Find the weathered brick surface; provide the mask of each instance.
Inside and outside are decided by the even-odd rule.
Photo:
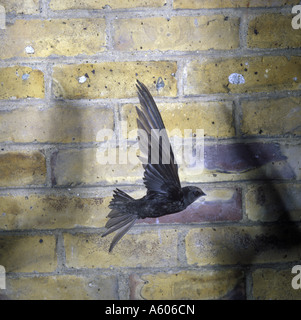
[[[227,145],[219,144],[212,146],[205,146],[204,153],[204,167],[200,166],[190,166],[188,162],[183,161],[179,169],[179,175],[183,182],[222,181],[238,181],[247,179],[251,180],[264,179],[287,179],[285,180],[299,178],[301,174],[299,168],[299,159],[300,145],[294,146],[281,146],[277,144],[269,143],[251,143],[249,144],[229,144]],[[102,183],[107,184],[112,183],[117,184],[121,184],[127,181],[138,182],[142,182],[143,170],[142,165],[136,156],[134,147],[123,150],[112,148],[106,145],[104,149],[98,148],[77,149],[63,150],[53,155],[52,160],[52,177],[54,185],[67,185],[90,184],[90,185]],[[102,161],[111,161],[105,163]]]
[[[250,169],[258,167],[270,162],[275,161],[285,160],[285,156],[281,152],[279,145],[270,143],[270,144],[251,143],[249,144],[243,144],[221,145],[223,144],[208,147],[206,151],[207,151],[205,158],[205,167],[209,169],[215,169],[226,172],[243,172]]]
[[[153,0],[149,1],[141,0],[113,0],[109,1],[101,0],[100,1],[90,0],[83,1],[79,0],[68,0],[64,1],[54,0],[50,0],[50,8],[53,10],[81,9],[104,9],[105,7],[109,7],[113,9],[131,8],[148,7],[161,7],[166,4],[165,0]]]
[[[96,148],[78,149],[63,150],[53,155],[52,162],[52,180],[54,185],[63,186],[69,185],[67,186],[82,184],[107,184],[119,184],[124,182],[141,180],[143,173],[142,165],[138,164],[133,164],[129,162],[126,164],[119,164],[119,153],[116,151],[116,156],[112,157],[113,163],[104,164],[100,162],[102,158],[103,152]]]
[[[44,75],[41,70],[35,69],[29,67],[21,66],[14,66],[12,67],[0,68],[0,99],[13,99],[36,98],[44,98],[45,91],[44,84]]]
[[[301,300],[301,291],[297,289],[293,289],[292,284],[292,280],[295,275],[296,274],[292,274],[291,268],[282,270],[276,270],[269,268],[255,270],[252,275],[253,285],[253,295],[254,299],[263,300]]]
[[[187,68],[187,76],[184,89],[185,94],[190,95],[204,94],[223,93],[243,93],[266,92],[270,92],[286,90],[296,90],[300,89],[300,78],[298,75],[301,69],[301,57],[291,57],[288,59],[282,56],[262,56],[260,57],[247,57],[231,59],[209,59],[203,62],[195,61],[188,63]],[[234,74],[239,74],[238,78],[228,78]]]
[[[300,149],[301,145],[297,143],[296,144],[292,146],[288,146],[288,145],[282,147],[283,152],[287,159],[288,169],[289,170],[291,170],[292,175],[293,179],[298,180],[300,180],[301,178],[301,172],[300,167],[301,169],[300,154]]]
[[[231,102],[204,102],[202,103],[184,103],[162,104],[158,104],[165,126],[171,136],[175,136],[178,132],[178,136],[184,137],[185,129],[191,129],[193,133],[198,129],[204,129],[204,137],[233,137],[235,134],[233,115],[233,107]],[[137,115],[135,105],[129,104],[131,105],[123,105],[121,109],[121,120],[126,121],[127,126],[122,128],[123,137],[126,138],[135,139],[137,135],[137,123]]]
[[[248,36],[248,47],[257,48],[298,48],[300,45],[301,35],[298,29],[292,29],[292,23],[293,15],[284,15],[280,14],[266,14],[259,16],[255,18],[249,23]]]
[[[301,101],[300,97],[291,97],[287,98],[250,101],[242,101],[242,125],[241,129],[243,134],[248,135],[282,135],[286,134],[301,135],[301,129],[300,125],[301,121],[301,111],[300,107]]]
[[[194,300],[205,299],[245,299],[244,290],[244,274],[239,270],[223,270],[221,271],[205,271],[201,272],[197,271],[182,271],[178,273],[169,273],[143,274],[139,276],[135,274],[131,275],[130,279],[131,293],[131,299],[164,300],[185,300],[190,299]]]
[[[174,6],[177,10],[178,8],[185,9],[189,9],[212,8],[228,8],[251,7],[279,7],[288,5],[296,5],[300,2],[297,0],[255,0],[251,1],[245,0],[206,0],[202,1],[196,0],[174,0]]]
[[[251,180],[266,179],[285,179],[287,180],[296,178],[300,176],[298,155],[300,151],[300,145],[295,147],[288,148],[277,144],[270,143],[266,144],[254,143],[249,144],[233,144],[225,145],[205,146],[204,167],[200,166],[189,166],[188,162],[183,162],[179,169],[179,173],[180,177],[183,182],[222,181],[239,181],[247,179]],[[129,148],[121,152],[120,150],[106,146],[104,150],[95,148],[62,150],[52,156],[52,180],[54,185],[67,186],[82,184],[92,185],[99,184],[121,184],[127,181],[138,182],[142,182],[143,168],[141,163]],[[108,160],[114,160],[114,162],[108,163],[103,163],[103,159]],[[128,161],[121,163],[119,156],[126,152],[121,161]]]
[[[12,25],[7,26],[2,39],[2,44],[0,50],[0,58],[5,59],[17,56],[22,57],[44,57],[54,55],[75,56],[79,54],[93,54],[105,50],[105,23],[104,19],[54,19],[52,20],[18,20]],[[20,37],[20,30],[22,30],[22,37]],[[53,36],[55,33],[55,39]]]
[[[117,50],[130,51],[161,50],[161,51],[174,50],[184,51],[205,50],[212,49],[223,50],[236,49],[239,45],[239,19],[235,18],[230,18],[226,19],[221,15],[216,16],[176,17],[169,19],[163,18],[125,19],[115,20],[114,27],[114,46]],[[223,38],[227,38],[227,42],[220,41]]]
[[[103,299],[105,300],[118,299],[116,277],[110,276],[97,275],[97,277],[93,276],[61,275],[56,276],[46,276],[27,278],[7,279],[7,290],[5,290],[6,298],[16,300],[96,300]]]
[[[13,236],[9,235],[8,236],[2,235],[0,237],[0,264],[5,267],[6,272],[51,272],[55,271],[57,266],[56,243],[55,237],[52,235],[26,236],[21,236],[17,235]]]
[[[113,253],[108,253],[108,249],[112,238],[108,236],[103,239],[100,234],[65,234],[64,239],[66,254],[66,266],[73,268],[98,268],[121,267],[173,267],[178,265],[177,258],[177,230],[159,230],[157,231],[149,231],[136,234],[127,234],[118,247],[115,247]]]
[[[5,12],[9,13],[14,12],[18,14],[39,14],[40,10],[39,0],[1,0],[1,5],[5,8]]]
[[[40,229],[72,228],[80,226],[95,227],[102,227],[106,221],[105,217],[109,212],[108,206],[110,199],[109,194],[105,194],[96,198],[87,198],[76,196],[37,195],[33,194],[28,196],[0,196],[0,207],[1,223],[0,228],[5,230]]]
[[[41,185],[46,182],[46,167],[45,158],[43,154],[39,152],[0,152],[0,187],[20,186],[37,185]]]
[[[113,111],[107,108],[100,108],[94,107],[90,108],[84,107],[85,108],[73,107],[72,105],[66,106],[58,106],[42,109],[38,107],[28,107],[16,109],[9,111],[0,112],[0,141],[7,142],[11,141],[24,143],[29,142],[52,142],[59,143],[82,142],[95,142],[99,131],[103,129],[114,129],[114,122]]]
[[[261,221],[268,222],[280,220],[291,221],[301,221],[301,201],[300,196],[301,186],[298,184],[265,184],[263,185],[254,185],[249,187],[246,196],[246,211],[248,218],[254,221]]]
[[[201,166],[193,166],[189,167],[184,165],[179,168],[179,174],[183,181],[203,182],[220,181],[266,180],[274,179],[281,180],[300,179],[300,161],[298,157],[300,153],[300,145],[291,146],[281,145],[277,143],[259,143],[256,142],[252,143],[217,144],[204,147],[204,168]]]
[[[53,93],[56,98],[75,99],[79,99],[88,98],[92,99],[107,98],[123,98],[136,96],[135,79],[137,77],[150,87],[151,92],[157,95],[176,96],[177,92],[175,74],[177,70],[177,66],[175,62],[157,61],[159,62],[113,62],[92,64],[70,65],[58,65],[54,67],[53,80]],[[164,83],[165,86],[156,91],[156,83],[160,78]]]
[[[264,263],[277,263],[295,261],[299,260],[301,255],[300,242],[300,228],[292,226],[286,227],[284,225],[271,227],[211,227],[198,228],[190,230],[185,239],[186,246],[187,262],[190,264],[196,264],[200,266],[207,265],[230,265],[241,264]]]

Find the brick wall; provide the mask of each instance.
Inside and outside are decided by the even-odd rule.
[[[0,30],[0,261],[7,271],[7,289],[0,292],[2,298],[15,299],[188,299],[260,299],[301,299],[301,290],[292,289],[292,266],[300,264],[301,252],[300,150],[301,118],[301,30],[292,29],[291,7],[300,3],[294,0],[254,1],[141,0],[121,1],[38,0],[22,1],[1,0],[6,12],[6,30]],[[118,186],[137,198],[144,194],[141,165],[126,164],[102,165],[97,161],[97,151],[101,143],[96,137],[100,129],[107,128],[126,136],[120,121],[127,120],[128,129],[135,129],[136,78],[145,83],[156,98],[167,128],[203,128],[205,132],[205,170],[201,172],[180,167],[180,176],[184,184],[193,183],[201,187],[208,195],[203,205],[197,204],[182,213],[160,218],[159,222],[149,219],[140,221],[109,255],[108,248],[111,238],[101,238],[113,189]]]

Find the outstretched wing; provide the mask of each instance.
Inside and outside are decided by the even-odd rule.
[[[145,170],[143,179],[149,195],[154,194],[152,195],[167,198],[173,198],[178,199],[182,194],[181,186],[178,174],[178,168],[168,136],[158,108],[153,98],[145,85],[137,80],[138,97],[141,105],[141,109],[136,107],[138,117],[137,121],[138,127],[138,133],[139,145],[140,151],[146,156],[141,158]]]

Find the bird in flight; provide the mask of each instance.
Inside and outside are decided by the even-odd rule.
[[[169,141],[162,118],[155,102],[152,96],[145,85],[137,80],[138,97],[141,105],[141,110],[136,106],[138,129],[145,133],[138,136],[139,148],[142,153],[146,154],[146,158],[139,157],[142,162],[144,169],[144,174],[143,181],[147,191],[146,195],[139,199],[134,199],[123,191],[117,188],[109,205],[111,210],[107,217],[109,218],[105,226],[108,229],[101,235],[104,237],[117,230],[109,249],[109,253],[121,238],[125,235],[138,219],[143,219],[148,217],[153,218],[175,213],[183,210],[197,199],[205,194],[200,188],[193,186],[187,186],[182,188],[178,174],[178,166],[175,160],[172,148]]]

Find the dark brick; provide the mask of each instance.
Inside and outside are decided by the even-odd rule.
[[[221,172],[241,172],[257,168],[274,161],[286,160],[286,156],[282,155],[279,144],[269,143],[250,143],[248,144],[239,143],[235,144],[231,144],[210,146],[205,147],[205,168],[212,170],[217,170]]]

